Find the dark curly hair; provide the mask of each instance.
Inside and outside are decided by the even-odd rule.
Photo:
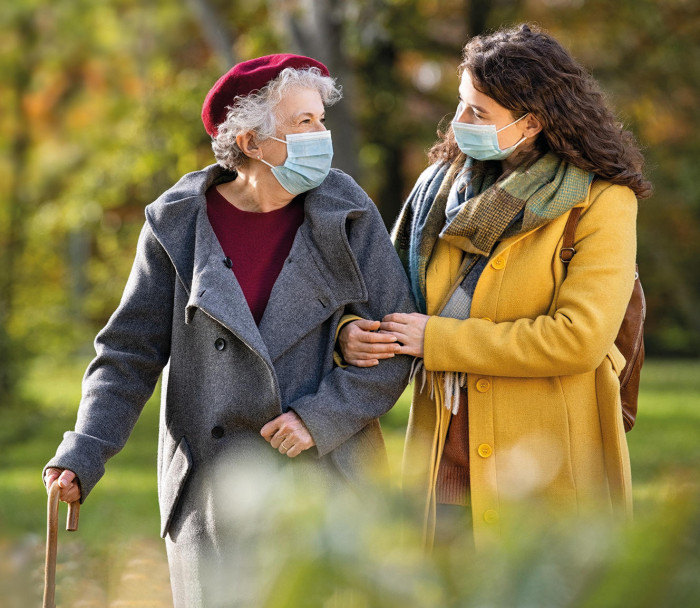
[[[468,70],[475,88],[511,111],[514,119],[528,112],[539,119],[543,128],[536,140],[534,148],[521,162],[530,164],[550,150],[566,161],[613,183],[630,187],[638,198],[650,197],[653,186],[642,175],[644,160],[633,134],[623,128],[607,105],[603,93],[595,80],[556,40],[536,26],[524,24],[472,38],[465,46],[459,70],[460,76]],[[428,152],[431,162],[451,162],[461,156],[451,126],[438,132],[439,139]]]

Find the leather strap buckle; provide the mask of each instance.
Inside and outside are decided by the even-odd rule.
[[[564,247],[560,249],[560,259],[564,264],[568,264],[576,253],[575,247]]]

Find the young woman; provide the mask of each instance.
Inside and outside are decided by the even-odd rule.
[[[426,496],[426,532],[430,540],[437,521],[463,521],[470,511],[477,545],[513,516],[515,505],[533,504],[539,512],[580,511],[588,506],[623,515],[631,511],[630,464],[620,408],[618,375],[625,361],[613,344],[631,294],[635,274],[637,198],[649,197],[652,188],[640,172],[644,161],[634,140],[616,121],[595,81],[554,38],[533,26],[524,25],[469,40],[460,67],[459,103],[453,122],[428,154],[432,164],[419,178],[400,215],[393,236],[411,283],[420,313],[387,315],[381,322],[364,319],[347,324],[338,336],[346,362],[369,367],[398,353],[417,356],[417,372],[405,451],[405,480]],[[575,235],[575,255],[567,267],[560,259],[563,231],[573,207],[583,208]]]

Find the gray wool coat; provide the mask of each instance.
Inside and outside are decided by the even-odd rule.
[[[401,355],[369,369],[335,367],[333,360],[335,333],[341,317],[349,313],[376,320],[389,312],[415,310],[407,279],[374,203],[348,175],[334,169],[319,187],[306,193],[303,222],[271,294],[261,322],[257,327],[233,272],[224,264],[224,255],[207,217],[205,191],[212,185],[234,177],[216,164],[187,175],[146,208],[146,217],[133,266],[120,305],[95,341],[97,355],[86,372],[75,431],[67,432],[49,466],[71,469],[78,475],[84,501],[103,474],[106,461],[122,448],[162,372],[163,377],[158,456],[158,487],[162,536],[166,539],[175,604],[186,607],[220,605],[208,597],[202,574],[206,558],[221,559],[222,522],[217,510],[216,468],[244,466],[250,457],[286,460],[283,466],[316,468],[336,483],[358,486],[365,472],[386,459],[378,417],[393,406],[406,384],[412,358]],[[259,435],[262,425],[292,408],[303,420],[317,444],[294,461],[278,454]]]

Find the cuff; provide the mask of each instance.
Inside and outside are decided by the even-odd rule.
[[[342,317],[335,332],[335,348],[333,354],[333,358],[335,365],[342,368],[346,368],[348,365],[344,359],[338,343],[339,334],[343,327],[349,323],[356,320],[360,320],[363,318],[356,315],[349,314]]]

